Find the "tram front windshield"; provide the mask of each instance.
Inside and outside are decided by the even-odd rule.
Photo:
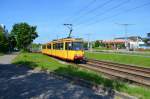
[[[83,50],[83,42],[72,42],[72,50]]]

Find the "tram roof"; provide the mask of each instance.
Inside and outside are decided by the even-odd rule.
[[[60,39],[56,39],[47,43],[48,44],[53,42],[54,43],[65,41],[69,41],[67,42],[72,41],[79,41],[79,42],[84,40],[81,38],[62,38]]]

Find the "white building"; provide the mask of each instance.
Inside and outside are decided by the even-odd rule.
[[[145,48],[146,45],[145,42],[143,42],[142,38],[138,36],[133,36],[129,37],[125,38],[126,37],[119,38],[115,38],[116,40],[120,39],[121,40],[125,40],[125,47],[130,50],[131,49],[132,50],[140,48]]]

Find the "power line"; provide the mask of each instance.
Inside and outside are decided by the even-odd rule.
[[[128,3],[130,2],[127,2],[131,0],[126,0],[122,2],[106,10],[102,13],[99,13],[87,19],[82,22],[82,21],[76,24],[79,25],[84,24],[84,23],[92,21],[95,17],[104,15],[105,14],[113,10],[118,8],[127,3]]]
[[[71,16],[69,18],[65,19],[65,21],[68,20],[66,21],[71,20],[72,17],[76,17],[81,13],[91,6],[97,1],[95,0],[91,0],[89,3],[77,11]]]
[[[92,0],[92,1],[88,3],[85,7],[81,8],[80,10],[75,13],[78,14],[79,14],[88,8],[96,2],[96,0]]]
[[[74,15],[77,15],[82,12],[86,9],[88,8],[96,2],[96,0],[91,0],[91,2],[90,2],[85,6],[81,8],[81,9],[76,12],[75,12],[73,16],[71,16],[68,18],[67,18],[60,22],[61,23],[57,25],[60,26],[60,24],[66,23],[67,20],[67,24],[69,19],[70,21],[70,18],[74,17]]]
[[[107,0],[107,1],[99,5],[88,11],[87,11],[84,13],[80,15],[72,20],[73,21],[80,20],[78,19],[82,18],[82,16],[87,15],[96,11],[96,10],[101,8],[113,1],[114,0]],[[86,7],[86,9],[87,9],[87,8]]]
[[[86,25],[93,25],[95,22],[95,24],[99,23],[108,19],[110,19],[114,17],[118,16],[123,13],[126,12],[126,13],[134,10],[137,9],[144,7],[148,5],[150,5],[150,2],[146,3],[143,3],[145,4],[139,5],[137,6],[126,10],[122,12],[117,13],[111,16],[106,17],[100,20],[96,20],[89,24]]]

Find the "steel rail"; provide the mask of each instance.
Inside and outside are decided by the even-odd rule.
[[[150,68],[141,67],[132,65],[124,64],[118,63],[107,61],[98,60],[92,59],[86,59],[88,60],[86,61],[99,63],[112,66],[120,66],[118,67],[127,68],[125,69],[129,68],[130,69],[139,71],[148,73],[150,76]]]
[[[146,86],[150,87],[150,78],[146,77],[133,74],[132,74],[125,72],[120,71],[109,68],[103,67],[98,66],[98,65],[84,64],[79,64],[78,66],[89,69],[99,72],[112,76],[116,78],[119,78],[134,82],[135,83]]]
[[[106,61],[102,61],[98,60],[88,59],[86,64],[78,64],[78,66],[81,66],[85,68],[91,69],[95,71],[100,72],[104,74],[106,74],[114,77],[123,79],[134,82],[141,85],[148,86],[150,87],[150,68],[138,67],[136,66],[123,64],[110,62]]]
[[[101,62],[93,62],[89,61],[91,62],[86,62],[90,64],[95,64],[107,67],[113,69],[125,72],[128,72],[129,73],[138,75],[150,78],[150,73],[148,71],[144,71],[139,69],[133,69],[132,67],[128,67],[119,65],[109,64]]]

